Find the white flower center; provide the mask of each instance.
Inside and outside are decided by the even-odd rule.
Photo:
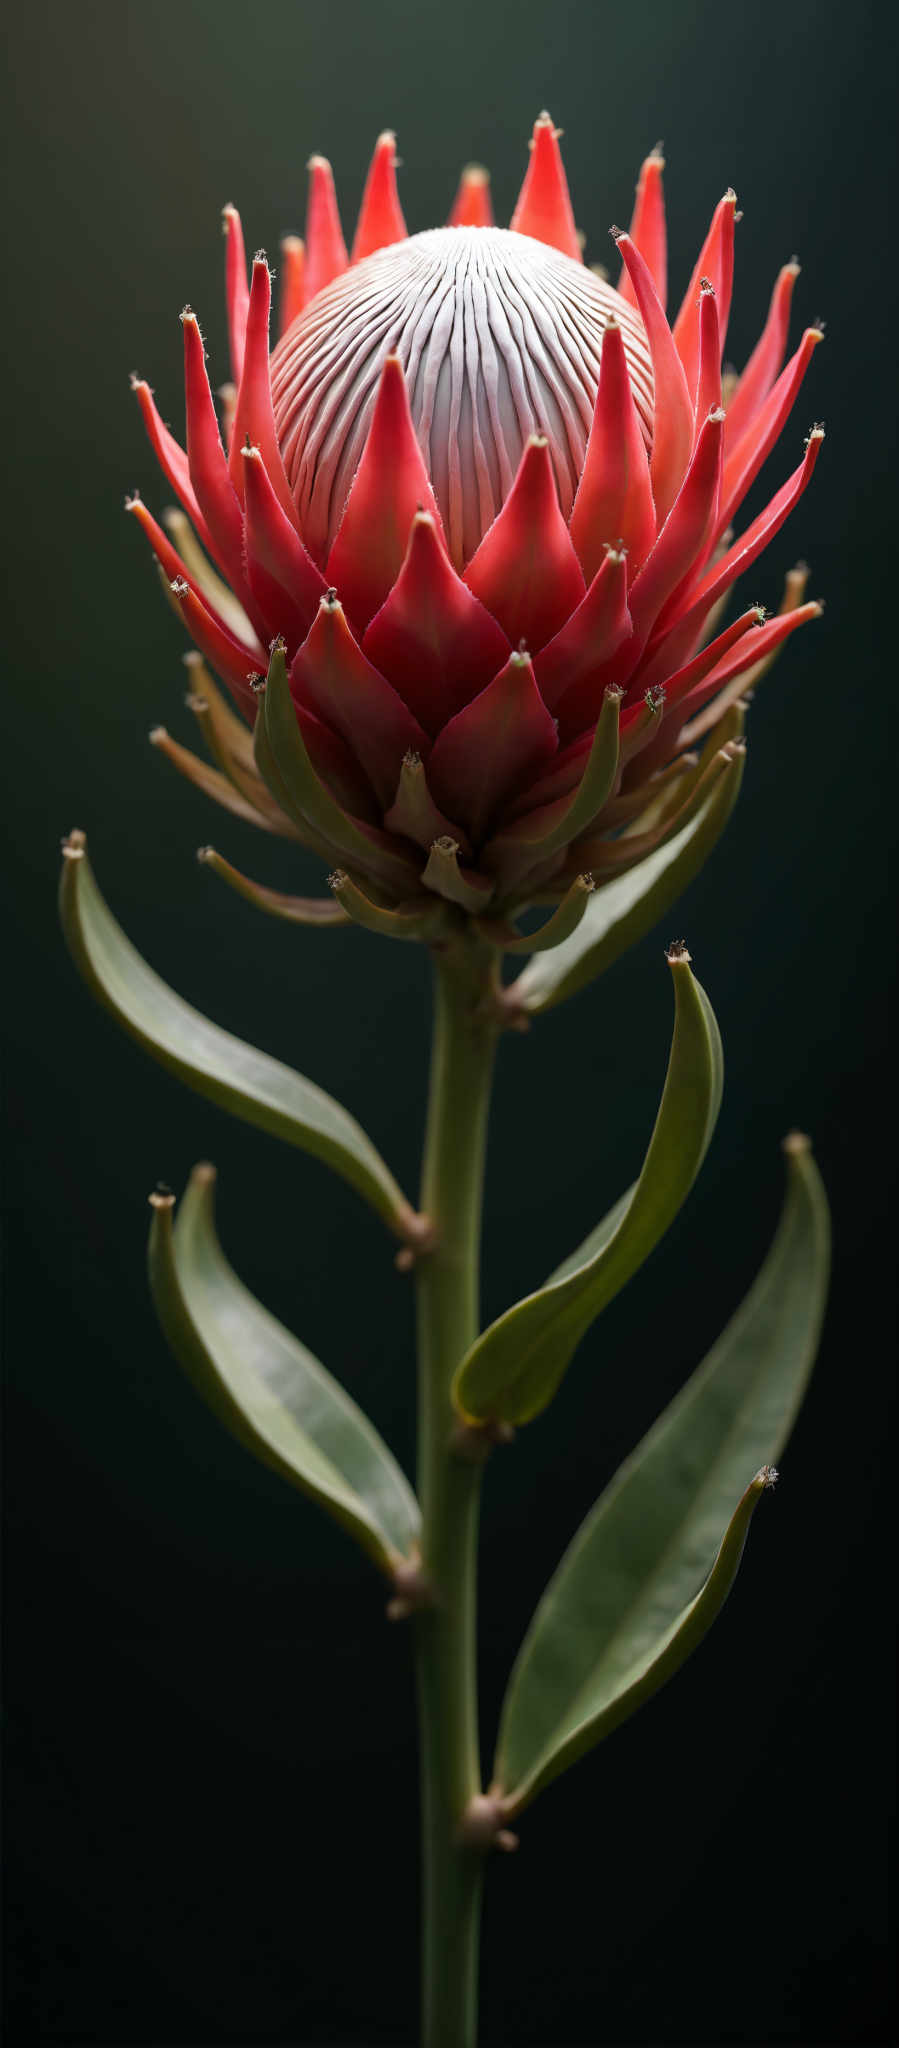
[[[549,441],[563,514],[570,513],[592,420],[604,326],[612,313],[621,324],[633,391],[647,444],[651,444],[653,377],[645,333],[639,316],[609,284],[559,251],[530,237],[497,228],[439,228],[377,251],[320,292],[273,352],[272,385],[277,433],[308,547],[323,562],[336,533],[369,426],[381,364],[395,350],[404,365],[414,426],[430,474],[453,559],[459,569],[471,557],[509,491],[528,435],[541,431]]]

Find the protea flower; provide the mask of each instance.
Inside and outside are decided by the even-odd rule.
[[[271,273],[261,253],[248,274],[238,213],[225,208],[227,298],[233,375],[220,434],[197,317],[185,309],[186,453],[163,425],[146,382],[134,381],[152,444],[181,507],[162,530],[139,499],[131,500],[195,646],[193,696],[219,764],[216,772],[158,732],[175,763],[232,808],[313,847],[337,870],[333,884],[346,906],[400,906],[414,931],[449,902],[500,932],[526,902],[567,903],[575,917],[589,887],[632,865],[685,822],[734,763],[732,704],[790,633],[817,613],[795,571],[778,617],[751,605],[721,628],[727,595],[785,521],[812,475],[823,433],[814,426],[796,468],[737,540],[730,526],[787,420],[821,331],[810,327],[783,369],[796,262],[780,270],[760,339],[741,377],[721,373],[731,297],[736,197],[721,198],[673,325],[666,318],[666,240],[660,152],[643,163],[630,233],[612,230],[623,265],[617,289],[585,264],[552,121],[541,115],[509,229],[493,225],[486,172],[467,170],[446,227],[408,236],[397,196],[393,134],[379,137],[348,257],[328,163],[313,157],[305,243],[285,242],[280,339],[269,356]],[[240,719],[213,688],[206,661],[228,687]]]

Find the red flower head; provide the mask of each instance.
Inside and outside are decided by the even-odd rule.
[[[797,468],[737,540],[731,523],[787,420],[821,331],[810,327],[783,368],[795,262],[780,271],[763,333],[740,379],[722,369],[732,285],[735,194],[721,198],[674,324],[666,318],[666,236],[659,152],[643,164],[630,234],[612,230],[624,266],[617,289],[584,264],[554,127],[545,114],[536,122],[529,168],[508,230],[493,225],[486,174],[474,166],[464,174],[448,226],[408,237],[397,194],[393,134],[378,139],[350,256],[344,244],[329,165],[312,158],[306,240],[284,242],[280,341],[269,357],[271,273],[259,254],[248,277],[238,214],[225,208],[226,276],[233,376],[220,433],[196,317],[184,310],[186,453],[162,423],[146,383],[134,382],[152,444],[183,511],[167,515],[168,534],[132,499],[194,644],[195,692],[219,771],[160,736],[178,765],[233,809],[311,846],[338,868],[334,886],[359,901],[406,906],[413,926],[447,904],[495,922],[532,901],[556,902],[634,864],[688,820],[735,761],[734,703],[786,637],[817,612],[795,571],[777,618],[752,605],[721,629],[728,592],[782,525],[812,474],[823,432],[813,427]],[[205,661],[226,684],[245,726],[214,691]]]

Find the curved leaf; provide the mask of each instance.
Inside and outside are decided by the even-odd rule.
[[[631,1190],[539,1290],[518,1302],[479,1337],[457,1371],[452,1393],[466,1420],[524,1423],[548,1405],[586,1328],[644,1262],[677,1213],[702,1163],[720,1108],[723,1080],[723,1058],[717,1025],[706,995],[691,973],[686,948],[673,946],[668,955],[674,981],[675,1027],[662,1101],[641,1173]]]
[[[371,1141],[351,1115],[323,1090],[287,1066],[217,1026],[177,995],[146,963],[117,924],[98,890],[87,856],[84,834],[74,832],[65,846],[60,898],[63,928],[74,962],[93,993],[147,1052],[196,1090],[233,1114],[326,1161],[364,1197],[401,1238],[421,1236],[418,1220]]]
[[[618,1472],[579,1530],[539,1604],[512,1673],[503,1709],[495,1770],[511,1811],[521,1810],[539,1789],[627,1718],[669,1678],[706,1633],[732,1583],[753,1507],[792,1428],[815,1357],[826,1298],[829,1261],[829,1222],[826,1196],[806,1139],[787,1140],[788,1187],[779,1229],[754,1285],[714,1348]]]
[[[582,989],[650,930],[670,908],[704,864],[724,830],[736,802],[743,774],[743,757],[736,757],[727,773],[716,782],[706,804],[686,825],[636,866],[614,880],[598,886],[576,931],[552,952],[534,957],[505,994],[531,1013],[546,1010]]]
[[[214,1169],[202,1165],[194,1170],[172,1231],[173,1198],[154,1196],[149,1250],[149,1276],[156,1308],[171,1349],[198,1391],[226,1427],[252,1453],[322,1505],[349,1530],[389,1577],[416,1545],[421,1522],[415,1496],[395,1460],[366,1416],[316,1359],[245,1288],[224,1257],[214,1228]]]

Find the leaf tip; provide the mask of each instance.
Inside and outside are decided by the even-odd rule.
[[[782,1141],[782,1149],[787,1158],[808,1156],[812,1151],[812,1145],[810,1137],[801,1131],[793,1130],[785,1135]]]
[[[84,857],[87,842],[85,831],[75,827],[61,842],[61,849],[64,860],[77,861]]]

